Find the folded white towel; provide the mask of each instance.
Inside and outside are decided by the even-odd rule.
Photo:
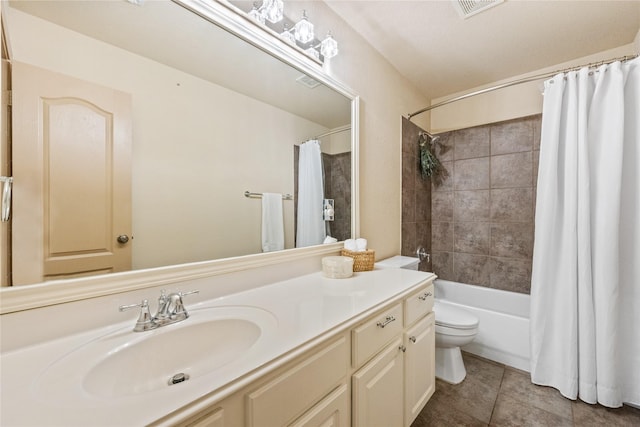
[[[282,202],[282,195],[277,193],[263,193],[262,198],[262,248],[263,252],[270,252],[284,249],[284,222]]]
[[[355,242],[356,246],[356,250],[360,252],[368,250],[367,249],[367,240],[363,238],[357,238]]]
[[[353,239],[346,239],[344,243],[344,248],[347,250],[351,251],[355,251],[357,250],[356,241]]]
[[[339,241],[335,238],[330,236],[326,236],[323,242],[323,244],[337,243],[335,242]]]

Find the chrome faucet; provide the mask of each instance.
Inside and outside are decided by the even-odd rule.
[[[187,295],[198,293],[198,290],[166,294],[165,290],[162,290],[158,302],[158,309],[155,316],[151,315],[149,307],[148,300],[144,300],[140,303],[120,306],[118,310],[122,312],[136,307],[140,307],[140,314],[137,320],[133,332],[139,332],[146,331],[155,329],[159,327],[179,322],[188,318],[189,315],[184,305],[182,298]]]

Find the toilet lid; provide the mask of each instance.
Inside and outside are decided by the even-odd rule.
[[[443,304],[435,300],[433,309],[435,313],[435,323],[438,325],[461,329],[472,329],[477,327],[479,322],[478,318],[471,313],[463,309],[458,308],[448,304]]]

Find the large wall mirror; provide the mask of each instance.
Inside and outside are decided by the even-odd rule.
[[[357,96],[321,71],[321,66],[288,47],[280,48],[268,33],[254,30],[238,35],[247,24],[225,6],[211,2],[162,0],[141,2],[115,1],[26,1],[4,2],[2,12],[9,57],[13,65],[13,81],[19,81],[24,73],[34,81],[75,81],[113,91],[113,97],[124,96],[125,131],[130,130],[129,170],[121,175],[117,170],[103,176],[126,176],[131,185],[130,224],[121,230],[108,230],[116,248],[129,247],[131,271],[261,254],[261,205],[260,197],[247,197],[244,192],[291,194],[293,200],[283,200],[286,253],[297,251],[295,241],[296,145],[320,136],[325,172],[325,197],[336,200],[335,219],[328,231],[341,241],[357,233],[357,174]],[[62,203],[80,206],[94,203],[89,192],[86,200],[66,200],[56,184],[90,180],[84,177],[108,163],[118,163],[115,156],[95,164],[84,160],[90,157],[89,151],[70,152],[65,148],[57,154],[47,151],[32,158],[34,164],[22,166],[15,162],[26,162],[14,148],[14,200],[12,241],[23,240],[21,184],[15,177],[22,168],[28,172],[44,167],[42,187],[45,200],[59,199],[43,207],[55,217],[45,224],[45,235],[54,233],[46,228],[56,221],[63,225],[59,236],[75,233],[76,228],[54,211]],[[74,277],[53,268],[43,277],[25,275],[16,284],[31,284]],[[38,263],[43,260],[31,254],[41,248],[13,250],[14,266],[17,257]],[[14,121],[14,147],[28,126]],[[97,266],[91,274],[108,274],[111,270]],[[17,84],[14,88],[14,108],[20,102]],[[63,256],[68,248],[61,242],[57,248]],[[126,244],[115,240],[122,235],[130,238]],[[105,207],[96,202],[98,214],[104,214]],[[40,112],[53,122],[57,116]],[[45,168],[59,169],[54,175]],[[35,86],[26,79],[25,87]]]

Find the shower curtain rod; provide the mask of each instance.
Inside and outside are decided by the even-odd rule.
[[[459,96],[449,99],[427,107],[407,115],[407,119],[411,120],[412,117],[417,115],[448,104],[471,97],[500,89],[521,84],[552,77],[560,73],[564,73],[578,70],[585,67],[595,67],[619,61],[623,62],[637,58],[640,55],[636,54],[637,55],[628,55],[578,66],[571,67],[557,71],[549,72],[533,76],[507,82]]]
[[[304,142],[311,140],[317,139],[337,133],[343,132],[351,129],[351,125],[343,125],[345,126],[335,128],[322,134],[320,134],[311,138],[305,140]]]

